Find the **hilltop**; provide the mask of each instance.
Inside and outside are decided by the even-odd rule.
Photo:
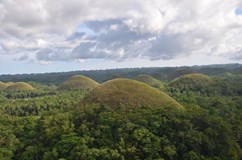
[[[92,79],[85,76],[80,75],[76,75],[74,76],[73,76],[69,78],[60,85],[58,89],[61,90],[65,90],[82,89],[92,89],[96,87],[100,83],[98,83]]]
[[[149,75],[143,74],[138,76],[137,76],[135,80],[145,83],[150,86],[159,88],[160,86],[162,88],[163,85],[161,81],[158,80]]]
[[[22,82],[18,82],[14,83],[10,85],[6,88],[6,91],[23,91],[30,90],[34,90],[34,88],[30,85],[28,83]]]
[[[189,91],[187,90],[194,91],[200,91],[206,88],[212,83],[212,79],[208,76],[201,74],[189,74],[182,76],[172,81],[167,85],[169,86],[178,89],[181,91]]]
[[[85,95],[84,99],[81,101],[86,104],[90,104],[94,103],[106,105],[113,107],[115,107],[114,110],[118,108],[119,107],[124,106],[128,108],[137,107],[147,106],[156,107],[173,107],[179,109],[184,108],[180,105],[176,101],[166,94],[152,87],[151,87],[144,83],[133,80],[132,80],[121,78],[118,79],[116,79],[108,81],[100,85],[93,90],[86,96]]]

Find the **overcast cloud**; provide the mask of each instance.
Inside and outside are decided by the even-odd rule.
[[[104,0],[100,1],[90,0],[61,0],[57,1],[53,0],[0,0],[0,54],[5,55],[12,55],[16,60],[23,61],[49,62],[56,61],[76,61],[95,58],[110,59],[117,61],[122,61],[139,58],[154,60],[164,59],[162,60],[178,59],[185,56],[202,54],[233,59],[242,60],[242,13],[238,11],[242,9],[242,1],[238,0],[175,0],[151,0],[147,1],[133,0]]]

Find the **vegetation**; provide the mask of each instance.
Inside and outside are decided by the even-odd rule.
[[[182,70],[178,70],[170,74],[168,77],[169,80],[173,80],[184,75],[191,74],[193,74],[195,72],[189,69],[180,69]]]
[[[16,82],[20,81],[29,82],[37,82],[50,85],[54,84],[58,85],[63,83],[67,79],[72,76],[77,75],[81,75],[89,77],[100,83],[115,78],[124,78],[135,79],[138,75],[143,74],[151,75],[153,77],[159,80],[170,80],[170,75],[178,73],[182,70],[188,70],[194,73],[201,73],[206,75],[215,76],[222,76],[226,73],[230,73],[238,75],[238,74],[242,74],[242,64],[226,64],[224,65],[213,65],[203,66],[181,67],[160,67],[140,68],[136,68],[114,69],[102,70],[80,71],[65,72],[57,73],[32,74],[2,75],[0,75],[0,81],[7,82],[11,82],[9,81]]]
[[[98,84],[97,82],[85,76],[80,75],[77,75],[73,76],[66,80],[63,84],[59,86],[59,90],[65,90],[82,89],[92,89],[99,85]]]
[[[182,76],[174,81],[168,81],[164,88],[164,93],[144,83],[133,80],[119,78],[105,82],[91,90],[81,89],[65,90],[59,91],[56,82],[60,79],[54,79],[40,83],[36,81],[27,82],[36,89],[32,90],[0,90],[0,160],[92,160],[96,159],[117,160],[149,159],[172,160],[242,160],[242,77],[239,73],[237,65],[229,65],[223,70],[237,72],[222,73],[223,69],[211,71],[218,71],[223,74],[215,73],[211,76],[195,75]],[[150,75],[156,75],[162,77],[161,70],[166,76],[175,71],[173,67],[165,71],[158,68],[154,71],[150,69],[137,70],[129,69],[116,74],[129,77],[135,77],[146,72]],[[95,71],[95,75],[99,75],[102,80],[111,78],[103,76],[101,72]],[[191,69],[197,71],[203,68],[196,66]],[[28,80],[34,79],[35,75],[28,75]],[[1,84],[6,85],[6,79]],[[11,76],[5,78],[11,80]],[[114,75],[110,73],[104,75]]]
[[[200,74],[189,74],[180,77],[170,82],[168,85],[173,88],[179,89],[181,92],[185,91],[189,91],[206,92],[206,91],[202,90],[212,83],[212,81],[208,76]]]
[[[172,92],[177,93],[188,94],[193,93],[197,94],[201,94],[205,96],[210,96],[214,95],[223,96],[235,96],[242,95],[242,89],[241,91],[242,81],[242,76],[240,75],[236,76],[220,77],[209,77],[204,75],[198,74],[192,74],[190,75],[186,75],[174,80],[169,83],[168,84],[167,88],[167,92]]]

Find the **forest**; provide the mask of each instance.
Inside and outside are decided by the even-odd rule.
[[[227,65],[219,65],[184,67],[154,68],[140,68],[86,71],[78,71],[58,73],[11,75],[0,75],[0,160],[120,160],[153,160],[242,160],[242,64],[229,64]]]

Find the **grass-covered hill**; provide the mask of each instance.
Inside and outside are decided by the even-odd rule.
[[[8,86],[5,90],[8,91],[21,91],[34,90],[34,88],[30,85],[28,83],[22,82],[17,82],[15,83],[14,83]]]
[[[84,90],[88,89],[92,89],[99,85],[99,83],[90,78],[89,78],[85,76],[80,75],[77,75],[73,76],[69,78],[64,82],[60,85],[58,89],[61,90],[69,90],[84,89]]]
[[[138,76],[137,76],[135,80],[145,83],[150,86],[160,88],[160,87],[163,88],[162,86],[163,86],[162,82],[156,79],[149,75],[143,74]]]
[[[8,87],[9,86],[14,84],[14,82],[7,82],[5,83]]]
[[[5,90],[5,89],[7,86],[7,84],[3,82],[0,81],[0,92],[1,90]]]
[[[86,104],[100,104],[107,105],[113,107],[114,111],[120,107],[125,106],[126,108],[139,107],[145,106],[160,107],[173,107],[179,109],[184,108],[180,105],[176,101],[166,94],[152,87],[151,87],[144,83],[133,80],[118,78],[120,79],[116,79],[108,81],[100,85],[93,90],[86,96],[85,95],[84,99],[81,101]]]

